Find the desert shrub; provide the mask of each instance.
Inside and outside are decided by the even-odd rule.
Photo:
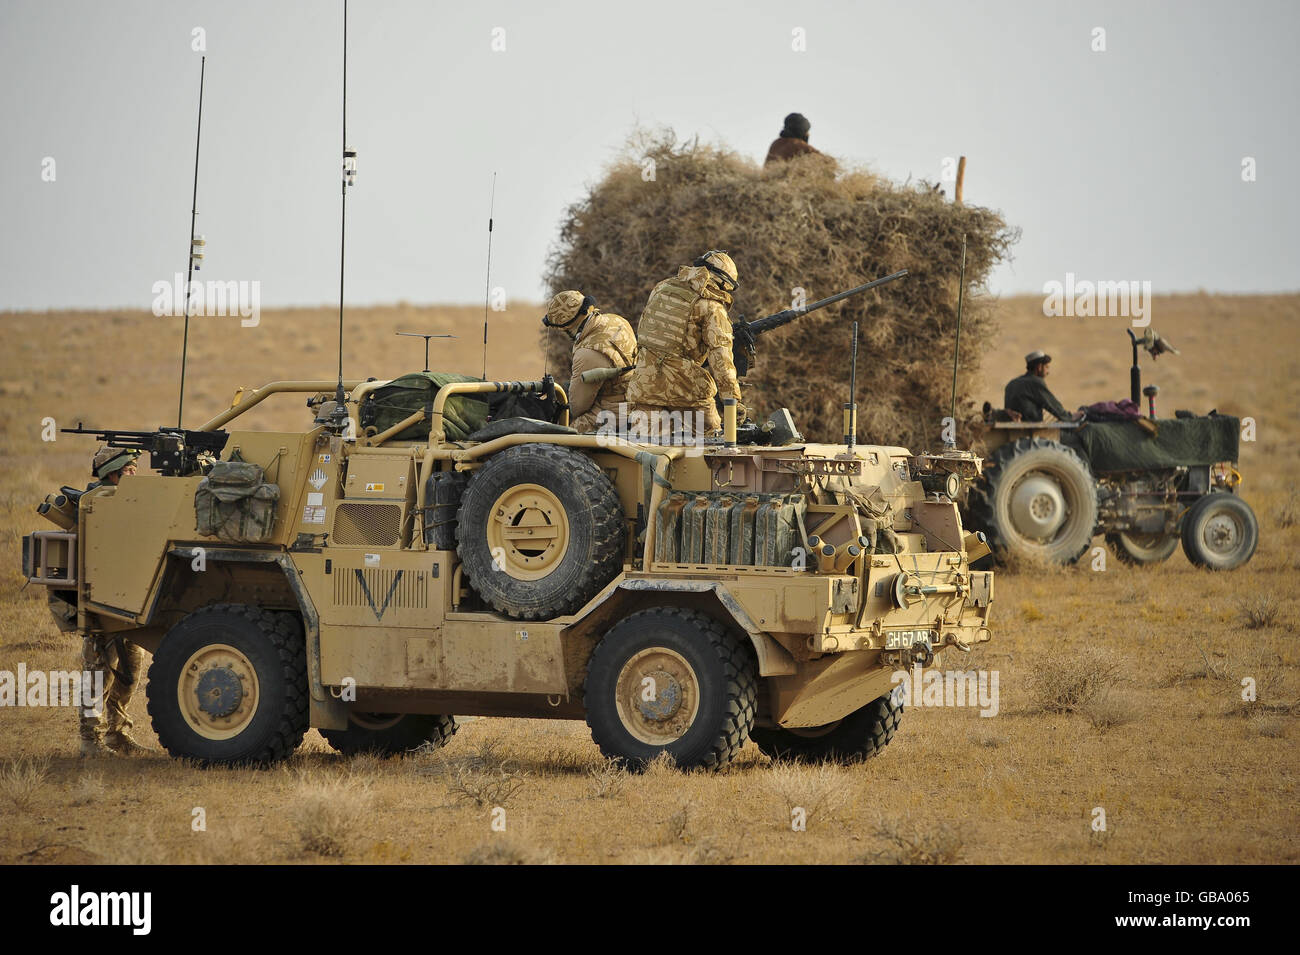
[[[1091,646],[1075,651],[1056,649],[1051,651],[1033,667],[1030,679],[1031,695],[1038,709],[1048,712],[1077,712],[1102,698],[1117,681],[1120,671],[1120,663],[1113,654],[1101,648]]]

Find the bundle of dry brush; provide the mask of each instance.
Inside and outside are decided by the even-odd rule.
[[[634,135],[621,159],[566,214],[545,276],[552,292],[573,288],[594,296],[602,309],[623,314],[635,327],[652,286],[708,248],[727,249],[738,264],[741,284],[731,314],[752,320],[790,307],[799,288],[810,302],[903,268],[909,276],[805,317],[759,339],[758,361],[744,383],[745,405],[760,419],[779,406],[789,407],[809,440],[840,440],[841,406],[848,398],[851,321],[861,321],[858,374],[859,438],[869,443],[901,444],[917,450],[938,445],[941,418],[948,414],[963,233],[968,241],[958,397],[959,433],[968,435],[978,411],[968,390],[993,331],[991,298],[977,292],[1019,235],[996,212],[973,206],[957,206],[927,184],[894,185],[863,171],[843,171],[831,160],[813,156],[765,168],[727,149],[676,140],[671,132]],[[568,373],[569,343],[554,331],[545,340],[551,370],[561,379]]]

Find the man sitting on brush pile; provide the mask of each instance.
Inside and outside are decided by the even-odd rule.
[[[808,143],[810,128],[810,121],[800,113],[791,113],[785,117],[784,124],[779,136],[770,146],[764,165],[770,165],[775,162],[786,161],[802,155],[823,155]]]

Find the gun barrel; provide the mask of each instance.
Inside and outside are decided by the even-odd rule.
[[[799,307],[786,310],[750,323],[749,328],[752,333],[760,334],[782,326],[808,313],[831,305],[858,294],[908,275],[908,269],[898,271],[851,289],[840,292],[828,297]]]

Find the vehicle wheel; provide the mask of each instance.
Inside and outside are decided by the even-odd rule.
[[[366,752],[381,756],[400,754],[430,742],[435,749],[445,745],[459,728],[453,716],[417,714],[381,714],[350,711],[349,726],[346,730],[322,729],[318,731],[332,748],[346,756]]]
[[[896,733],[904,708],[902,701],[895,703],[890,695],[885,695],[838,721],[817,728],[754,727],[750,736],[764,754],[775,760],[816,761],[831,760],[843,763],[854,763],[879,755]]]
[[[1234,494],[1223,492],[1214,492],[1206,495],[1193,504],[1182,518],[1181,533],[1184,552],[1192,564],[1214,570],[1231,570],[1245,564],[1254,554],[1258,541],[1258,524],[1254,512],[1246,502]]]
[[[1178,547],[1179,539],[1177,534],[1155,533],[1145,533],[1133,531],[1122,531],[1106,535],[1107,543],[1118,558],[1125,563],[1140,566],[1160,563],[1168,559]]]
[[[1074,563],[1090,546],[1098,516],[1096,485],[1087,463],[1075,451],[1056,442],[1038,438],[1022,438],[995,450],[979,484],[970,491],[969,508],[972,527],[986,532],[994,555],[1005,554],[1063,564]]]
[[[276,762],[290,755],[302,740],[309,725],[307,670],[302,625],[296,614],[270,612],[246,605],[224,604],[206,607],[189,614],[165,635],[150,665],[147,698],[152,725],[164,749],[173,757],[194,759],[204,765]]]
[[[555,445],[527,444],[508,449],[490,458],[470,480],[457,515],[458,552],[472,587],[493,609],[518,620],[546,619],[577,611],[617,574],[622,565],[626,532],[621,505],[613,485],[596,464],[583,454]]]
[[[701,613],[677,608],[653,608],[632,614],[614,626],[597,645],[590,659],[585,685],[586,720],[602,753],[638,769],[663,752],[669,752],[679,768],[721,768],[740,752],[754,723],[757,698],[757,665],[752,649],[721,623]]]

